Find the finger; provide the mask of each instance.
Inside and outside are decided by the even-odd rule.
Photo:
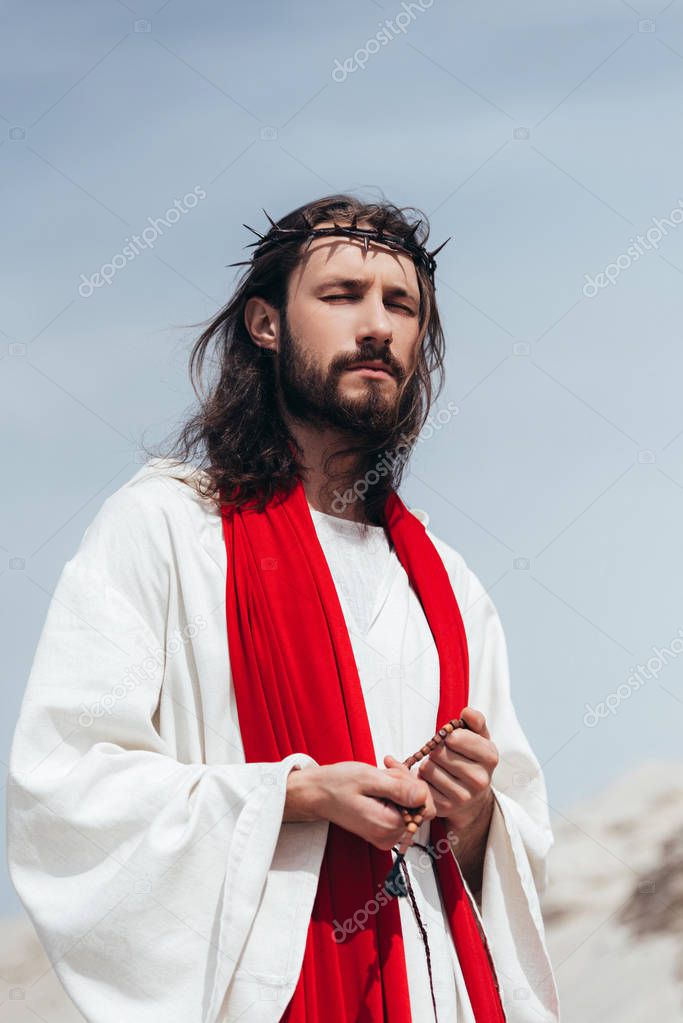
[[[461,713],[461,716],[465,722],[468,728],[490,740],[490,735],[487,727],[485,715],[480,711],[472,707],[466,706]]]
[[[475,733],[459,730],[447,736],[443,743],[432,753],[440,749],[445,749],[461,755],[476,763],[481,763],[492,769],[497,765],[499,757],[497,746],[491,740]]]
[[[423,821],[428,820],[432,820],[437,814],[433,790],[427,782],[428,794],[428,798],[426,807],[422,814]]]
[[[491,774],[487,768],[482,765],[464,759],[459,762],[440,761],[440,763],[430,757],[430,762],[463,786],[474,796],[490,785],[491,781]]]
[[[405,771],[409,771],[408,767],[400,761],[388,753],[384,758],[384,763],[387,768],[397,768],[402,769]]]
[[[399,777],[377,769],[362,787],[363,794],[391,800],[399,805],[409,807],[421,806],[425,803],[428,795],[425,783],[420,781],[416,776],[407,770],[404,777]]]
[[[480,737],[478,744],[465,750],[454,748],[449,744],[444,744],[429,753],[429,758],[446,769],[455,768],[483,768],[491,776],[498,763],[498,752],[494,744],[489,740],[485,740]]]
[[[371,818],[379,827],[393,830],[405,828],[405,823],[402,814],[393,801],[385,802],[374,797],[360,796],[364,803],[358,814]]]
[[[453,800],[441,795],[436,789],[433,789],[435,801],[436,815],[440,817],[446,817],[453,812]]]
[[[473,794],[466,784],[448,773],[442,768],[430,761],[423,766],[420,773],[438,795],[447,800],[461,802],[469,800]]]

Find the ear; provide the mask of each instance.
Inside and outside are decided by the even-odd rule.
[[[255,344],[276,352],[279,350],[280,327],[280,318],[279,313],[275,307],[265,300],[257,296],[251,296],[246,303],[244,311],[244,322],[247,330]]]

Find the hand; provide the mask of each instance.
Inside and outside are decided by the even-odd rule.
[[[401,815],[396,807],[382,802],[388,800],[403,806],[412,807],[427,804],[422,816],[425,820],[433,818],[436,812],[427,783],[419,780],[402,765],[397,769],[385,770],[360,762],[349,761],[333,764],[292,770],[288,776],[286,801],[283,821],[327,819],[364,839],[378,849],[389,850],[399,842],[403,851],[412,843],[413,835],[407,831]]]
[[[480,815],[493,808],[493,793],[491,787],[491,777],[499,761],[498,751],[490,736],[484,715],[471,707],[465,707],[460,715],[468,725],[467,729],[458,728],[448,735],[442,743],[418,764],[417,771],[419,777],[428,783],[433,797],[437,816],[443,817],[457,830],[469,828]]]
[[[408,777],[415,779],[417,775],[408,770],[410,769],[391,755],[384,756],[384,762],[387,768],[387,772],[397,777]],[[436,809],[431,791],[427,785],[427,797],[425,801],[425,810],[421,812],[422,821],[433,819],[436,815]],[[399,851],[403,854],[411,843],[415,833],[405,832],[411,837],[410,841],[405,840],[399,843]],[[409,806],[405,802],[403,806]]]

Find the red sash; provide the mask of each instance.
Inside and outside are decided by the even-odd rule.
[[[226,608],[229,652],[240,730],[247,762],[274,762],[296,752],[308,753],[321,765],[350,760],[377,765],[357,667],[337,591],[313,523],[301,479],[289,495],[275,497],[261,513],[250,507],[236,511],[223,507],[223,528],[227,554]],[[294,1023],[410,1023],[411,1016],[399,910],[396,898],[378,897],[392,864],[391,852],[379,850],[357,836],[331,823],[309,926],[302,969],[294,994],[281,1020]],[[434,728],[459,714],[468,701],[468,649],[460,611],[444,563],[421,524],[392,490],[384,507],[387,529],[398,556],[421,603],[437,647],[440,667],[440,702]],[[505,1023],[491,960],[455,861],[449,851],[434,861],[454,941],[477,1023]],[[368,909],[366,924],[339,938],[338,926]],[[433,820],[429,839],[434,845],[447,834],[444,819]],[[399,751],[399,759],[413,751]]]

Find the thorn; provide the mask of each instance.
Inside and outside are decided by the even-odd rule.
[[[431,252],[427,253],[429,257],[433,259],[441,250],[446,245],[448,241],[450,241],[452,236],[449,236],[443,243]]]
[[[270,216],[265,209],[262,208],[263,211],[265,216],[266,216],[270,223],[273,228],[278,229],[278,225]]]
[[[264,236],[254,229],[247,224],[246,223],[242,225],[245,227],[253,233],[260,239],[263,239]]]

